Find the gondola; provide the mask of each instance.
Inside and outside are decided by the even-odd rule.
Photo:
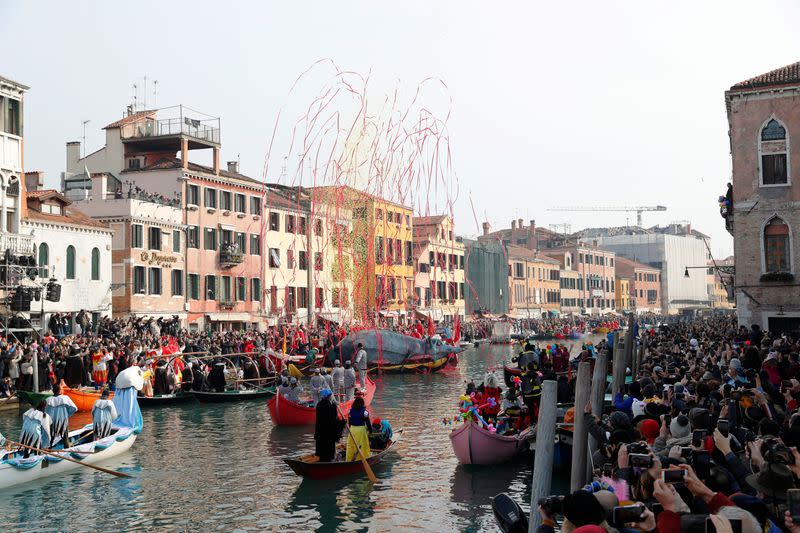
[[[503,370],[504,381],[509,388],[513,385],[513,377],[521,377],[521,369],[504,365]]]
[[[38,392],[18,390],[16,394],[20,401],[28,404],[36,408],[41,402],[46,400],[48,397],[52,396],[52,391],[44,391]]]
[[[528,450],[527,438],[531,431],[529,428],[516,435],[511,436],[499,435],[484,428],[474,421],[470,420],[453,429],[450,434],[450,440],[456,456],[461,464],[486,465],[491,465],[509,461]]]
[[[335,477],[362,473],[364,469],[362,461],[359,459],[347,462],[319,462],[317,456],[312,454],[304,456],[284,459],[284,462],[299,476],[320,480],[329,479]],[[394,449],[400,440],[404,429],[399,429],[393,432],[392,442],[384,449],[366,459],[368,464],[373,467],[382,462],[386,455]]]
[[[92,387],[71,388],[64,385],[62,385],[62,393],[67,395],[73,402],[76,406],[79,412],[91,412],[93,406],[96,400],[100,399],[101,395],[101,391]],[[114,393],[110,392],[109,399],[113,399]]]
[[[256,388],[232,390],[225,390],[224,392],[202,391],[192,391],[191,393],[196,399],[202,403],[224,403],[242,401],[246,401],[264,398],[270,398],[275,395],[275,386],[266,388]]]
[[[141,395],[137,397],[140,407],[163,406],[185,403],[194,399],[194,395],[190,392],[179,391],[172,394],[155,395],[150,397]]]
[[[268,405],[269,410],[272,420],[275,425],[288,425],[293,426],[314,424],[316,420],[316,412],[315,407],[298,404],[290,401],[279,394],[269,400]],[[369,407],[375,392],[376,386],[372,380],[367,379],[366,390],[364,397],[365,405]],[[341,403],[339,407],[342,412],[347,412],[351,408],[353,400]]]

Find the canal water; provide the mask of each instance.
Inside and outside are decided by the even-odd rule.
[[[370,412],[375,416],[388,419],[395,429],[405,428],[399,448],[375,471],[379,482],[373,486],[363,477],[321,482],[299,478],[280,459],[314,450],[311,428],[274,427],[264,401],[206,405],[190,403],[178,407],[143,409],[144,429],[129,452],[102,465],[130,473],[132,478],[120,479],[86,468],[0,492],[0,531],[349,531],[496,531],[489,498],[504,490],[526,506],[530,499],[531,459],[495,467],[470,467],[457,464],[443,419],[457,413],[457,401],[469,377],[479,383],[488,371],[495,370],[502,381],[502,364],[519,347],[483,345],[463,352],[458,368],[431,375],[410,374],[381,376]],[[19,435],[20,417],[14,412],[0,414],[0,431],[13,438]],[[554,492],[564,492],[567,483],[556,474]]]

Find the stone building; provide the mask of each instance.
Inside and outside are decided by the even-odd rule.
[[[471,315],[480,311],[499,315],[508,312],[508,272],[507,259],[501,243],[495,242],[481,242],[476,240],[462,239],[465,249],[465,276],[466,280],[465,295],[466,314]],[[483,224],[488,227],[488,222]]]
[[[560,265],[558,261],[549,257],[515,245],[508,245],[506,249],[508,260],[509,314],[515,318],[541,318],[542,314],[549,312],[560,313],[560,282],[559,277]]]
[[[757,324],[776,333],[795,330],[800,326],[800,285],[796,278],[800,273],[798,229],[800,225],[800,186],[797,181],[800,176],[800,107],[796,104],[800,91],[800,63],[795,63],[735,84],[725,94],[732,162],[732,196],[732,207],[723,212],[727,227],[734,237],[736,307],[739,323],[746,326]]]
[[[616,269],[618,277],[628,280],[629,307],[625,309],[634,310],[638,313],[660,313],[662,304],[661,295],[661,271],[657,268],[617,255],[616,260]]]
[[[436,321],[444,320],[451,323],[457,315],[463,319],[465,312],[464,296],[465,292],[464,259],[464,244],[455,238],[453,219],[446,215],[413,217],[413,247],[415,259],[415,300],[417,313],[432,318]]]

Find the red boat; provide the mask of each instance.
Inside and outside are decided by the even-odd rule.
[[[348,462],[319,462],[314,454],[310,455],[284,460],[298,476],[321,480],[341,476],[364,472],[364,468],[361,459]],[[403,429],[394,431],[392,443],[383,450],[367,458],[368,464],[373,467],[381,462],[388,453],[395,448],[403,433]]]
[[[288,425],[293,426],[314,424],[316,419],[316,412],[315,407],[311,407],[295,403],[288,400],[279,394],[277,394],[268,401],[268,407],[272,420],[275,425]],[[369,406],[373,398],[376,387],[373,381],[368,378],[364,397],[365,405]],[[344,413],[348,412],[352,405],[353,400],[339,404],[340,410]]]

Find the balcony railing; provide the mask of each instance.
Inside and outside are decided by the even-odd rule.
[[[223,268],[229,268],[241,264],[243,260],[243,254],[238,245],[234,243],[235,244],[230,244],[224,245],[220,251],[220,266]]]
[[[28,235],[9,233],[0,233],[0,254],[5,252],[8,248],[13,255],[29,255],[34,254],[35,246],[34,241],[32,236]]]
[[[141,139],[183,135],[211,143],[220,144],[219,118],[198,119],[183,115],[182,110],[178,116],[173,118],[157,119],[150,117],[145,117],[122,126],[120,135],[122,139]]]
[[[120,190],[113,192],[107,192],[105,199],[108,200],[133,199],[177,208],[181,207],[181,199],[180,192],[171,197],[157,193],[150,193],[137,186],[133,186],[129,185],[127,192]]]

